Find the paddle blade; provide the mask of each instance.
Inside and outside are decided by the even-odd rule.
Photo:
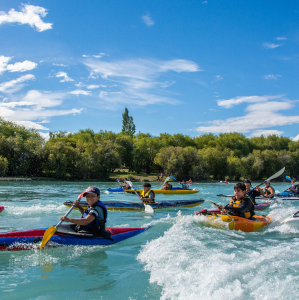
[[[152,206],[145,204],[144,205],[146,214],[147,213],[152,213],[153,215],[154,212],[154,208],[153,210]]]
[[[177,181],[176,178],[172,177],[174,176],[169,176],[175,181]]]
[[[43,248],[55,233],[57,230],[57,228],[53,226],[52,226],[46,230],[44,234],[40,248],[40,250]]]
[[[286,176],[285,178],[290,181],[291,181],[291,177],[290,176]]]
[[[285,167],[283,168],[273,175],[266,180],[269,180],[274,179],[282,175],[285,171]]]
[[[172,178],[168,177],[164,180],[164,184],[170,180]]]

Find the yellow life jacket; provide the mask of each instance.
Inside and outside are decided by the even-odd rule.
[[[240,199],[236,199],[236,198],[237,197],[233,196],[229,203],[229,205],[233,205],[232,206],[237,208],[241,206],[242,200],[246,199],[244,198],[249,198],[253,206],[254,209],[254,203],[252,199],[247,195],[246,195]],[[252,211],[248,210],[249,211],[244,212],[244,216],[245,218],[249,218],[254,214],[254,212],[253,208]]]
[[[155,201],[155,195],[154,191],[150,190],[149,189],[147,193],[144,193],[144,190],[142,190],[141,194],[143,198],[149,198],[149,195],[152,191],[153,195],[154,198],[148,201],[146,201],[144,202],[150,203],[154,203]]]

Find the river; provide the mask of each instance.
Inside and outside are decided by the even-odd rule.
[[[107,227],[140,227],[153,225],[150,229],[134,237],[110,246],[66,246],[42,250],[4,251],[0,252],[0,299],[37,299],[42,300],[59,299],[166,299],[296,299],[299,289],[299,232],[280,223],[283,219],[299,210],[299,201],[274,201],[268,209],[256,214],[269,214],[274,220],[269,226],[252,233],[224,230],[203,226],[192,216],[196,210],[214,208],[209,200],[222,204],[227,204],[229,199],[216,197],[217,194],[233,194],[233,185],[209,183],[201,183],[190,186],[200,190],[199,194],[187,195],[156,195],[156,200],[194,199],[202,197],[205,201],[201,206],[190,208],[158,210],[152,215],[141,211],[109,211]],[[68,209],[62,202],[74,199],[89,185],[97,185],[101,191],[101,200],[115,200],[138,201],[137,195],[110,193],[104,193],[107,188],[117,187],[117,183],[32,181],[16,182],[0,182],[0,204],[6,208],[0,215],[0,232],[46,228],[58,223],[59,217],[65,214]],[[290,183],[273,183],[276,190],[283,191]],[[71,217],[80,217],[79,211],[72,211]],[[153,183],[151,187],[158,188],[159,183]],[[140,187],[142,183],[135,183],[134,187]]]

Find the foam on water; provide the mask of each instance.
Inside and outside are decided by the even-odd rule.
[[[250,233],[232,231],[200,226],[194,222],[195,217],[190,216],[182,218],[177,218],[173,226],[160,237],[146,244],[138,255],[137,259],[144,264],[144,270],[150,273],[150,283],[163,287],[161,299],[274,299],[296,299],[299,287],[297,267],[299,263],[299,244],[298,233],[277,221],[276,226],[266,228],[261,231]],[[287,208],[285,213],[283,208],[277,207],[272,214],[274,220],[281,219],[295,208]]]

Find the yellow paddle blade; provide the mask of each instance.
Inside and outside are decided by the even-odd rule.
[[[57,230],[57,228],[53,226],[52,226],[46,230],[44,234],[40,248],[40,250],[44,247],[51,238],[55,233]]]

